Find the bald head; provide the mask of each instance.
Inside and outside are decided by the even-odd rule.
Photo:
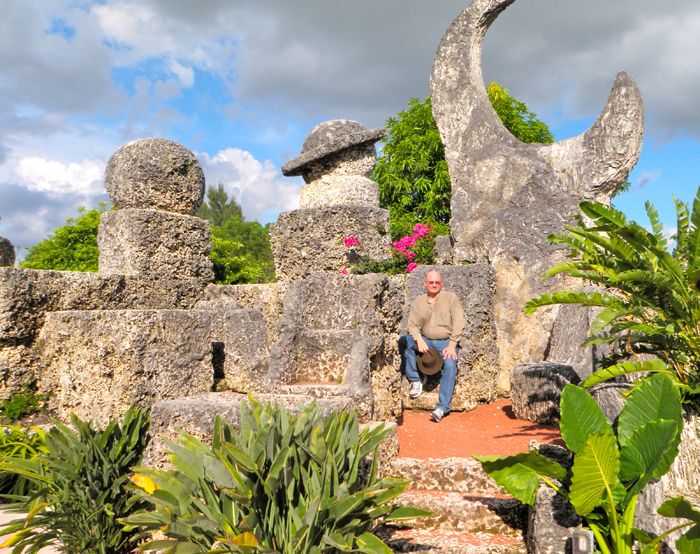
[[[435,297],[440,291],[442,287],[442,278],[441,273],[435,270],[431,270],[426,274],[424,284],[427,293],[429,297]]]

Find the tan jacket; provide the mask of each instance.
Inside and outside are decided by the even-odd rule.
[[[450,339],[450,345],[457,345],[465,325],[465,316],[459,300],[456,294],[445,290],[439,292],[433,305],[429,303],[427,294],[417,297],[413,303],[409,316],[408,325],[408,331],[417,343],[421,335],[430,339]]]

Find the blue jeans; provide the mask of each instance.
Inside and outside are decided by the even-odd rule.
[[[443,359],[443,366],[441,372],[439,391],[439,397],[437,407],[441,408],[446,413],[450,411],[450,405],[455,386],[457,373],[457,359]],[[414,339],[409,335],[404,336],[406,348],[404,353],[405,367],[405,372],[409,382],[417,381],[421,381],[421,375],[417,367],[416,357],[418,353],[417,345]],[[436,340],[423,337],[428,346],[436,349],[440,354],[449,345],[449,339]],[[459,348],[457,352],[459,355]]]

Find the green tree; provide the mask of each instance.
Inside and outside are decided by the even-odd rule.
[[[269,238],[269,228],[254,221],[246,221],[239,206],[232,197],[230,200],[221,183],[215,188],[210,188],[207,193],[207,199],[197,213],[201,217],[208,220],[212,227],[212,249],[211,256],[214,266],[215,282],[219,284],[233,284],[270,282],[274,280],[274,263]]]
[[[232,197],[230,201],[222,183],[219,183],[217,187],[208,187],[206,199],[197,211],[197,216],[210,222],[211,226],[221,226],[228,220],[235,217],[242,217],[242,210]]]
[[[29,252],[24,261],[20,263],[20,267],[28,269],[46,269],[68,271],[97,271],[98,265],[97,231],[100,221],[100,215],[107,210],[106,203],[100,203],[99,207],[91,210],[82,207],[78,208],[79,216],[75,218],[68,218],[67,224],[56,229],[52,235],[34,246],[29,248]]]
[[[433,117],[430,96],[422,100],[410,99],[406,110],[387,120],[388,135],[372,178],[379,184],[381,206],[390,210],[391,234],[394,240],[411,233],[413,226],[418,223],[428,224],[438,234],[449,234],[451,186],[443,145]],[[507,89],[496,83],[491,83],[487,88],[487,92],[496,112],[510,132],[523,142],[553,142],[553,138],[547,126],[537,119],[536,115],[528,110],[526,105],[510,96]]]

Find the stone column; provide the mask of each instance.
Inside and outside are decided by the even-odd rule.
[[[213,279],[212,265],[209,256],[211,246],[209,225],[206,221],[193,215],[202,202],[205,186],[204,176],[198,161],[191,152],[175,142],[153,137],[130,142],[119,149],[108,162],[105,178],[105,186],[116,210],[102,214],[98,235],[99,273],[174,279],[196,279],[207,283]]]
[[[286,176],[302,175],[306,183],[301,192],[300,209],[282,213],[276,223],[271,226],[271,241],[278,279],[284,281],[301,280],[315,273],[337,273],[348,264],[343,239],[351,235],[359,240],[358,253],[377,259],[389,258],[388,246],[390,242],[388,211],[379,208],[378,184],[369,178],[376,162],[375,142],[385,135],[384,129],[367,129],[357,122],[348,120],[331,120],[318,125],[307,135],[300,155],[281,169]]]
[[[13,246],[9,240],[5,238],[0,236],[0,267],[10,266],[14,266],[15,260],[15,251]]]

